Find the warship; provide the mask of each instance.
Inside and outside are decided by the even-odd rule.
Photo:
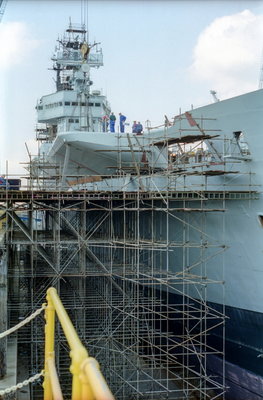
[[[212,371],[216,371],[218,365],[225,364],[226,399],[261,399],[263,383],[263,292],[262,288],[263,262],[262,236],[263,232],[263,200],[262,195],[263,169],[263,142],[260,135],[263,129],[263,90],[261,89],[225,100],[217,101],[202,107],[191,109],[169,118],[165,115],[163,124],[155,128],[148,125],[143,132],[132,132],[131,126],[117,121],[112,123],[110,103],[101,91],[92,88],[90,69],[103,66],[103,54],[97,43],[89,44],[84,27],[70,24],[63,37],[59,39],[53,57],[53,68],[56,74],[56,92],[41,97],[36,106],[38,123],[37,138],[41,144],[38,156],[32,159],[30,166],[31,176],[37,180],[38,190],[58,190],[64,192],[81,192],[98,193],[107,200],[107,193],[134,195],[139,194],[147,202],[149,194],[166,204],[166,217],[156,215],[153,227],[155,246],[161,246],[160,242],[165,236],[166,246],[155,261],[159,265],[158,280],[165,269],[169,269],[169,275],[178,276],[183,269],[186,281],[201,276],[208,281],[204,285],[206,305],[226,316],[224,333],[215,331],[207,335],[209,344],[215,347],[224,334],[224,355],[207,361]],[[171,279],[165,301],[177,304],[182,292]],[[199,290],[195,282],[187,287],[187,295],[192,301],[201,302]],[[176,199],[179,216],[169,227],[165,220],[172,211]],[[178,227],[179,223],[183,226],[196,226],[185,235],[185,230]],[[169,330],[176,331],[177,326],[174,320],[169,325]],[[200,225],[200,215],[205,215],[205,227]],[[153,234],[149,232],[143,236],[153,241]],[[201,236],[199,249],[193,245]],[[157,283],[157,290],[162,293],[162,285]],[[184,251],[187,243],[187,257]]]

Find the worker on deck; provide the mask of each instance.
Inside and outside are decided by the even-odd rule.
[[[142,133],[143,127],[141,123],[139,122],[138,122],[136,127],[136,131],[137,135],[141,135]]]
[[[132,133],[136,133],[137,131],[137,122],[135,121],[133,121],[132,129]]]
[[[124,133],[125,127],[126,116],[122,115],[122,113],[119,113],[120,123],[120,132],[123,133]]]
[[[109,120],[109,116],[108,115],[104,115],[102,118],[102,122],[103,132],[107,132],[108,130],[109,121],[108,123]]]
[[[110,132],[114,133],[115,131],[115,127],[116,117],[113,112],[110,114]]]

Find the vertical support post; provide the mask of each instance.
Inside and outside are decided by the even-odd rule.
[[[47,293],[47,306],[45,310],[45,317],[46,321],[45,330],[45,356],[44,379],[43,385],[44,391],[44,400],[53,400],[52,390],[51,385],[50,375],[48,367],[48,359],[54,359],[54,351],[55,329],[55,309],[53,305],[51,297],[49,293]]]
[[[1,248],[0,255],[0,313],[1,317],[0,322],[0,331],[3,332],[7,329],[7,271],[9,259]],[[7,338],[3,338],[0,342],[0,380],[6,375],[7,369],[6,361],[7,351]],[[6,240],[8,240],[8,227],[7,222],[10,217],[6,213]],[[8,244],[7,247],[8,249]]]
[[[32,196],[29,204],[28,217],[28,225],[29,223],[28,229],[30,233],[30,237],[33,238],[34,236],[34,225],[33,221],[34,211],[34,203],[33,190],[31,194]],[[25,265],[29,260],[31,278],[33,275],[34,277],[34,255],[35,247],[36,246],[31,243],[29,249],[29,253],[27,261],[25,262],[23,266],[23,270],[25,271]],[[34,353],[36,352],[37,355],[36,347],[37,348],[35,341],[36,340],[31,340],[30,349],[30,361],[32,366],[34,362]],[[31,306],[30,306],[33,311],[34,308],[34,296],[35,298],[33,291],[28,290],[27,295],[31,302]],[[36,321],[32,321],[30,325],[31,338],[34,338],[35,334],[34,333],[36,330]],[[32,397],[33,397],[34,389],[32,384],[30,391],[32,393]],[[26,301],[24,299],[23,303]],[[18,262],[19,262],[20,265],[20,259]]]
[[[64,162],[63,167],[61,181],[61,185],[60,189],[62,190],[66,189],[64,188],[66,180],[66,175],[68,163],[70,155],[70,148],[69,144],[66,144],[66,150]]]

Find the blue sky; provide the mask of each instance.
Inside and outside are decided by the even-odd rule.
[[[153,126],[163,122],[164,115],[171,117],[178,114],[179,109],[185,110],[211,102],[210,88],[216,90],[220,99],[257,89],[261,62],[263,43],[263,1],[211,0],[130,1],[118,0],[88,1],[88,23],[91,43],[95,40],[101,42],[104,55],[104,66],[100,70],[92,71],[93,89],[102,89],[107,96],[113,111],[124,113],[129,121],[139,120],[143,123],[149,119]],[[7,159],[10,173],[19,174],[23,171],[19,163],[28,161],[24,142],[35,152],[33,141],[36,119],[35,106],[38,98],[55,90],[50,58],[53,52],[58,35],[62,34],[71,16],[72,22],[81,22],[81,0],[9,0],[0,27],[0,106],[1,112],[0,125],[2,145],[1,150],[1,173],[5,173]]]

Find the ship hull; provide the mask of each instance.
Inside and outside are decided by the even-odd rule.
[[[215,194],[212,202],[208,198],[202,205],[205,215],[205,236],[216,246],[206,247],[206,269],[212,282],[222,282],[223,285],[210,284],[207,288],[206,299],[215,309],[224,303],[227,317],[226,328],[226,381],[230,388],[227,395],[229,399],[260,399],[263,392],[263,363],[262,358],[263,316],[263,241],[263,201],[262,194],[263,172],[263,142],[262,138],[263,124],[263,89],[234,98],[192,110],[190,115],[200,126],[203,120],[206,130],[217,137],[213,142],[212,150],[223,155],[218,163],[207,162],[206,167],[182,165],[179,174],[169,175],[169,170],[165,176],[138,177],[138,169],[131,179],[112,177],[118,170],[150,163],[153,170],[165,171],[168,162],[166,142],[172,137],[179,144],[185,129],[190,131],[189,119],[180,122],[180,129],[176,131],[175,126],[156,133],[146,133],[142,136],[130,135],[83,133],[59,133],[47,157],[60,165],[65,175],[104,175],[108,178],[84,187],[89,190],[108,191],[110,186],[115,191],[162,191],[165,187],[173,191],[186,192],[190,191]],[[189,233],[188,243],[200,240],[197,234],[198,220],[200,214],[193,211],[198,205],[191,201],[175,207],[192,209],[191,213],[180,212],[181,226],[189,224],[196,227]],[[169,249],[169,266],[172,273],[176,273],[183,264],[184,248]],[[248,151],[236,153],[232,148],[237,136],[240,132],[244,134]],[[180,242],[180,231],[177,221],[170,224],[167,242]],[[193,266],[200,257],[200,248],[189,248],[188,256]],[[193,298],[198,298],[198,294],[193,287],[188,294]],[[167,255],[157,260],[161,265],[167,263]],[[158,225],[165,225],[166,215],[159,218]],[[192,268],[192,273],[200,274],[199,266]],[[225,193],[235,194],[232,199],[226,199]],[[176,292],[170,289],[171,303]],[[217,336],[211,335],[211,339],[216,344]],[[215,193],[222,196],[220,201],[216,199]],[[211,359],[211,371],[215,360]],[[206,212],[211,208],[217,212]]]

